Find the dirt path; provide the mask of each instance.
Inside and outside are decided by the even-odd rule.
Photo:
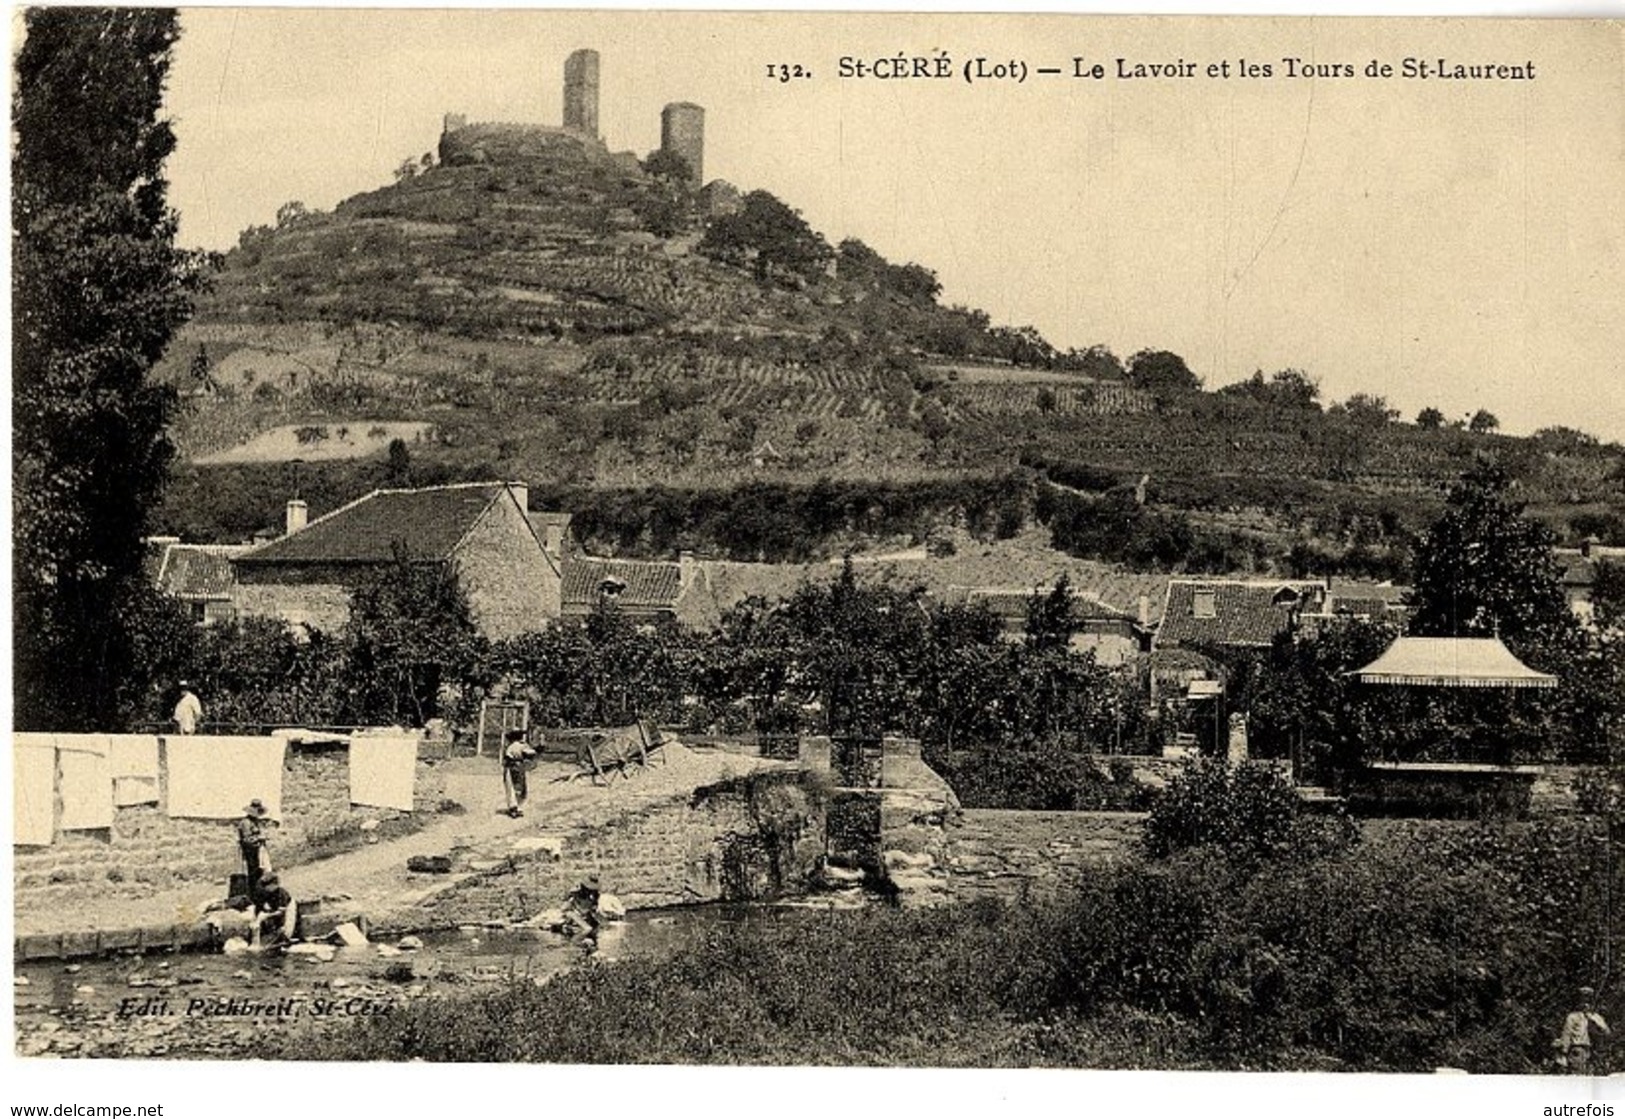
[[[674,743],[663,751],[664,761],[599,787],[586,780],[565,780],[578,772],[573,765],[542,763],[532,772],[526,815],[516,820],[506,815],[499,771],[493,758],[463,758],[444,762],[446,797],[464,806],[465,813],[437,817],[417,832],[278,871],[288,889],[299,899],[349,899],[345,907],[364,913],[400,912],[466,878],[465,874],[415,875],[405,868],[412,856],[457,853],[463,862],[502,857],[512,851],[516,840],[532,837],[565,838],[631,812],[712,783],[778,763],[718,752],[695,751]],[[220,885],[199,881],[145,898],[107,898],[44,911],[16,910],[15,935],[56,934],[197,921],[206,905],[222,896]]]

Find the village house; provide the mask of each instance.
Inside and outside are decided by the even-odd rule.
[[[681,553],[677,562],[598,558],[572,552],[563,565],[562,617],[582,619],[601,607],[610,609],[638,623],[652,625],[667,621],[699,630],[714,625],[721,616],[704,567],[687,551]]]
[[[395,561],[398,548],[412,563],[454,565],[468,598],[476,625],[488,638],[501,639],[545,628],[561,615],[562,579],[558,560],[548,552],[527,515],[528,487],[522,483],[489,482],[375,491],[307,524],[304,502],[290,501],[285,535],[230,557],[236,580],[234,599],[239,615],[275,617],[291,625],[335,631],[348,619],[351,590],[364,578]]]
[[[1078,653],[1093,653],[1097,663],[1105,667],[1118,667],[1133,663],[1150,649],[1152,629],[1149,597],[1142,594],[1135,609],[1116,605],[1093,593],[1075,588],[1071,594],[1076,625],[1068,644],[1069,650]],[[1004,640],[1020,641],[1026,638],[1028,616],[1033,596],[1050,593],[1044,588],[950,587],[945,599],[989,610],[999,619]]]
[[[186,605],[194,621],[206,625],[232,620],[237,615],[232,593],[235,583],[231,559],[249,550],[249,545],[185,544],[176,537],[149,537],[145,542],[147,549],[146,561],[148,577],[156,588]]]
[[[1191,701],[1211,699],[1222,693],[1222,670],[1213,653],[1246,649],[1267,651],[1279,635],[1297,630],[1304,615],[1325,615],[1328,585],[1322,580],[1242,580],[1215,578],[1181,577],[1169,580],[1161,623],[1153,640],[1151,654],[1153,704],[1160,697],[1182,697]]]
[[[1593,596],[1600,564],[1612,563],[1625,565],[1625,547],[1604,546],[1594,537],[1583,540],[1578,548],[1557,548],[1552,551],[1560,570],[1560,577],[1567,603],[1577,619],[1589,626],[1593,620]]]

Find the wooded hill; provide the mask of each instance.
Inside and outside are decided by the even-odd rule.
[[[528,479],[547,500],[570,503],[599,545],[633,553],[684,544],[740,558],[813,555],[866,536],[921,538],[945,520],[994,534],[1035,518],[1056,528],[1058,545],[1143,565],[1205,569],[1311,567],[1398,573],[1409,537],[1435,513],[1441,489],[1481,452],[1497,455],[1560,534],[1625,538],[1625,453],[1563,429],[1529,440],[1458,428],[1401,423],[1372,397],[1323,409],[1310,380],[1292,371],[1210,393],[1175,354],[1143,353],[1123,361],[1102,347],[1059,353],[1031,328],[994,327],[983,312],[940,304],[937,277],[922,265],[892,263],[856,240],[833,246],[772,195],[690,187],[678,166],[644,165],[556,136],[547,144],[461,165],[404,164],[395,183],[317,214],[290,202],[274,226],[246,230],[159,370],[190,399],[175,436],[184,457],[158,527],[198,538],[232,538],[278,521],[282,502],[298,487],[316,514],[375,485],[492,477]],[[768,495],[789,509],[822,479],[820,528],[730,540],[725,523]],[[708,513],[650,532],[647,510],[659,504]],[[387,435],[407,420],[426,426],[386,454]]]

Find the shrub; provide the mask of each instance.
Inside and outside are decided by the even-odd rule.
[[[1605,975],[1609,937],[1618,938],[1618,859],[1598,845],[1576,860],[1575,841],[1598,832],[1591,824],[1467,829],[1437,823],[1343,854],[1249,875],[1211,843],[1153,863],[1133,860],[1097,869],[1055,901],[982,901],[925,911],[748,911],[721,925],[700,925],[666,958],[630,955],[619,965],[581,969],[477,999],[419,1001],[368,1021],[300,1039],[271,1056],[330,1059],[711,1063],[814,1063],[1422,1071],[1446,1064],[1479,1072],[1538,1072],[1572,987]]]
[[[1233,861],[1244,864],[1316,857],[1347,847],[1354,839],[1353,826],[1342,818],[1312,819],[1303,815],[1301,803],[1289,780],[1274,768],[1244,763],[1234,766],[1222,759],[1195,759],[1180,772],[1154,804],[1144,824],[1144,848],[1153,858],[1164,858],[1186,849],[1208,847],[1217,848]]]

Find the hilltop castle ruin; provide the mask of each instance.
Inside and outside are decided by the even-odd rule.
[[[600,57],[596,50],[585,48],[574,50],[565,61],[563,77],[563,120],[560,126],[478,122],[471,124],[463,113],[445,113],[439,147],[440,162],[450,165],[477,163],[581,145],[608,155],[608,149],[599,133],[599,91]],[[682,157],[692,171],[692,183],[697,187],[703,183],[704,137],[704,108],[688,101],[666,104],[661,113],[661,150]],[[611,157],[621,161],[636,160],[632,153],[621,152]]]

